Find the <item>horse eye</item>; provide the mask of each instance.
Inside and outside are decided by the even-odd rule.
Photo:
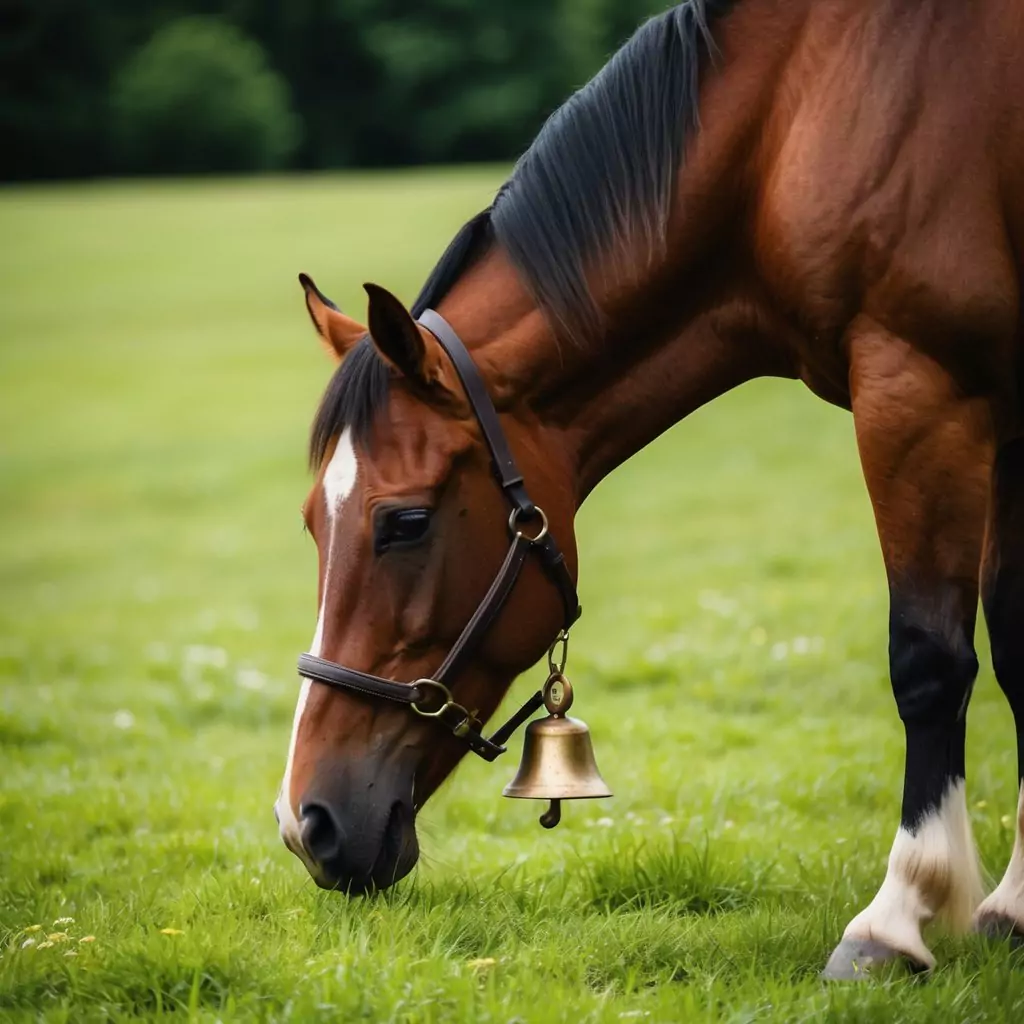
[[[379,521],[375,532],[374,545],[375,553],[380,554],[394,546],[406,546],[415,544],[423,540],[429,528],[431,513],[429,509],[417,508],[419,509],[397,509],[388,511]]]

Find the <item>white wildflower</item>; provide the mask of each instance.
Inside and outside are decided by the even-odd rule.
[[[113,723],[115,727],[121,730],[128,730],[133,728],[135,724],[135,716],[130,710],[124,709],[120,709],[113,715]]]
[[[241,688],[252,691],[261,691],[267,688],[267,677],[261,672],[255,669],[247,668],[243,668],[238,671],[236,675],[236,683]]]

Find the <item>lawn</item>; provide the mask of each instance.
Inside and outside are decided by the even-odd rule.
[[[329,370],[307,320],[295,274],[306,269],[343,308],[362,314],[361,282],[376,279],[410,300],[455,228],[490,199],[500,170],[0,190],[0,1019],[212,1019],[434,1021],[1024,1020],[1024,978],[1007,949],[972,938],[934,940],[940,968],[925,982],[897,975],[854,987],[824,985],[816,976],[847,920],[874,895],[898,820],[903,739],[886,678],[886,586],[848,417],[788,381],[751,384],[694,415],[603,483],[579,517],[584,617],[574,634],[570,676],[614,799],[565,805],[562,827],[547,834],[535,822],[542,805],[500,798],[515,761],[466,763],[421,814],[422,864],[389,894],[351,901],[318,890],[279,841],[272,813],[298,688],[293,662],[314,632],[315,552],[301,530],[306,430]],[[971,814],[986,867],[998,876],[1009,854],[1016,785],[1012,726],[985,652],[971,715],[968,758]],[[539,670],[517,684],[509,705],[539,683]]]

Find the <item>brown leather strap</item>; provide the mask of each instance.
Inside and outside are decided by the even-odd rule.
[[[513,505],[525,515],[533,514],[534,506],[523,486],[523,478],[513,458],[495,408],[482,377],[467,349],[450,324],[433,309],[426,309],[417,321],[434,335],[450,359],[461,381],[488,445],[499,481]]]
[[[376,676],[366,674],[309,654],[301,654],[298,663],[299,672],[303,677],[341,690],[385,699],[409,706],[430,698],[419,685],[395,683]],[[506,751],[505,743],[514,732],[537,711],[544,701],[539,691],[527,700],[510,719],[489,738],[482,734],[480,723],[458,703],[448,703],[441,708],[436,720],[468,745],[473,752],[490,762]]]
[[[535,545],[540,554],[545,570],[559,590],[563,605],[564,627],[566,631],[582,616],[582,608],[579,602],[577,589],[565,561],[564,555],[552,535],[548,533],[542,540]]]
[[[432,309],[426,309],[417,321],[434,335],[455,368],[491,453],[494,467],[501,485],[513,506],[527,519],[535,514],[536,508],[526,491],[523,477],[510,450],[495,407],[480,373],[465,345],[445,318]],[[564,556],[552,534],[548,533],[535,545],[546,571],[559,590],[563,605],[564,629],[568,630],[581,615],[576,586],[566,565]]]
[[[519,727],[525,723],[544,704],[544,697],[542,691],[537,690],[511,718],[490,737],[490,742],[497,745],[503,746]]]
[[[466,657],[474,651],[483,635],[494,621],[508,598],[521,571],[532,543],[521,535],[515,535],[505,559],[486,594],[433,678],[446,683],[456,677]]]
[[[424,700],[426,696],[418,685],[395,682],[350,668],[304,652],[298,658],[298,671],[300,676],[330,685],[410,705]]]

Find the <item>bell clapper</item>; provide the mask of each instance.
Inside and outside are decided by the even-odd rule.
[[[545,705],[551,716],[557,719],[564,719],[566,713],[572,704],[573,694],[571,683],[559,672],[552,672],[547,681],[544,688]],[[561,817],[561,798],[551,798],[548,809],[540,816],[539,823],[546,829],[553,829],[559,824]]]
[[[555,827],[559,824],[561,816],[561,800],[557,798],[550,799],[549,808],[539,817],[539,823],[546,829],[551,829]]]

